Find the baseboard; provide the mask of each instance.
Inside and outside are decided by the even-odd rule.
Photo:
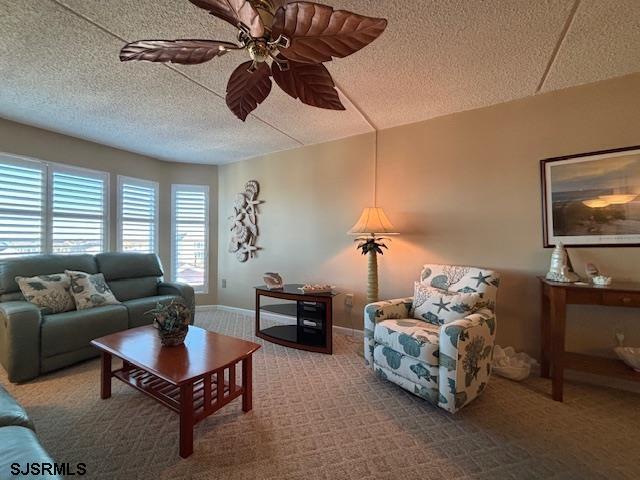
[[[253,317],[255,316],[255,312],[253,310],[223,305],[203,305],[199,306],[196,306],[196,312],[215,311],[225,311]],[[261,318],[280,323],[291,323],[292,317],[287,316],[265,311],[261,312]],[[333,331],[340,334],[354,337],[363,338],[363,331],[334,325],[333,327]]]

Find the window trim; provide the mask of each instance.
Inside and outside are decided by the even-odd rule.
[[[205,196],[205,230],[204,269],[204,283],[202,288],[194,288],[194,292],[198,294],[209,294],[209,253],[210,245],[209,240],[210,230],[209,226],[210,222],[210,210],[209,206],[210,200],[210,190],[208,185],[182,184],[171,184],[171,280],[177,282],[177,260],[176,237],[176,222],[177,218],[176,205],[176,193],[179,191],[204,192]]]
[[[104,180],[103,225],[104,236],[103,245],[103,252],[111,251],[110,221],[111,181],[109,172],[55,162],[37,159],[32,157],[18,155],[7,152],[0,151],[0,162],[3,157],[8,157],[8,162],[13,162],[17,165],[23,165],[32,168],[36,165],[42,169],[43,181],[43,209],[42,213],[43,233],[41,254],[51,254],[53,249],[53,173],[57,172],[88,176],[99,179]]]
[[[117,175],[117,183],[116,200],[117,204],[116,233],[116,248],[118,252],[123,252],[123,186],[127,184],[136,186],[149,187],[153,188],[155,193],[154,218],[154,227],[153,250],[151,253],[159,254],[159,183],[155,181],[122,175]]]
[[[49,185],[48,182],[48,167],[44,162],[24,156],[14,154],[0,151],[0,162],[18,167],[36,169],[40,170],[42,182],[41,185],[41,227],[40,252],[29,254],[26,255],[36,255],[49,253],[46,251],[47,246],[48,226],[47,222],[48,194]]]

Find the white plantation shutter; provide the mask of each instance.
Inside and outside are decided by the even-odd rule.
[[[158,184],[154,182],[118,176],[118,251],[131,251],[147,253],[157,253],[157,228],[158,206]]]
[[[107,188],[107,174],[76,169],[55,167],[50,167],[51,202],[51,251],[58,254],[89,253],[95,254],[106,250]]]
[[[25,161],[6,155],[0,155],[0,258],[40,253],[44,251],[44,232],[43,217],[45,194],[45,180],[44,167],[38,163]]]
[[[190,284],[197,293],[207,293],[208,283],[208,187],[204,186],[182,185],[172,185],[172,235],[173,277],[174,281]]]

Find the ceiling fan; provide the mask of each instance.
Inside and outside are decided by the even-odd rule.
[[[386,19],[368,17],[311,2],[282,0],[189,0],[190,2],[238,28],[237,43],[213,40],[143,40],[127,44],[120,52],[120,61],[137,60],[155,62],[170,62],[187,65],[200,64],[234,51],[245,50],[251,59],[237,67],[229,79],[226,95],[226,102],[231,111],[242,121],[269,96],[272,86],[271,77],[290,96],[308,105],[331,110],[345,110],[330,73],[322,63],[350,55],[363,48],[382,34],[388,24]]]

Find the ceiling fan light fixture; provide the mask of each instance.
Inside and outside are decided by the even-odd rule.
[[[237,69],[233,72],[227,87],[227,105],[242,122],[270,93],[271,75],[287,94],[307,105],[334,110],[345,110],[330,74],[322,63],[348,56],[367,46],[383,33],[387,25],[387,19],[369,17],[311,2],[280,0],[188,0],[194,5],[238,28],[238,44],[211,40],[148,40],[129,43],[120,52],[120,61],[143,61],[192,65],[206,62],[235,50],[246,50],[251,61],[241,65],[246,75],[257,75],[259,78],[248,78]]]

